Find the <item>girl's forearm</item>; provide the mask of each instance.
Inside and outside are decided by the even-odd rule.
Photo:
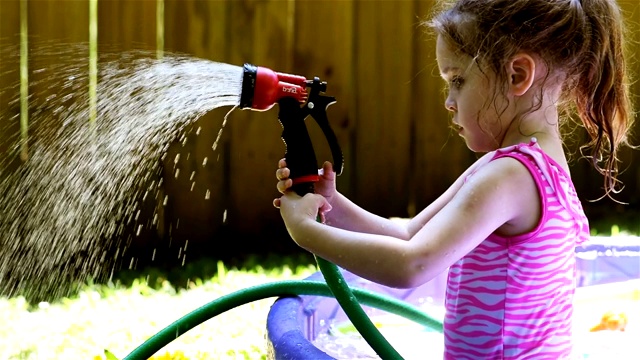
[[[424,266],[426,259],[415,258],[416,252],[411,249],[412,243],[391,236],[351,231],[322,224],[308,219],[288,227],[291,236],[298,245],[322,258],[364,278],[388,286],[402,288],[413,287],[425,281]],[[352,254],[362,254],[356,257]]]
[[[490,158],[490,154],[484,156],[470,167],[437,199],[413,218],[406,224],[402,224],[373,214],[363,209],[338,192],[330,199],[332,210],[325,214],[326,224],[341,229],[366,233],[391,236],[397,238],[407,240],[417,233],[433,216],[445,206],[463,185],[467,176],[482,164],[487,162]]]
[[[357,205],[340,193],[336,193],[331,202],[332,210],[325,214],[325,224],[342,229],[366,233],[390,236],[401,239],[408,240],[410,237],[406,227],[402,224],[374,214],[367,211]]]

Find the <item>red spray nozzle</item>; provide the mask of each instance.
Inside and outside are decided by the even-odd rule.
[[[279,100],[284,97],[291,97],[303,104],[307,99],[307,94],[306,89],[307,83],[307,79],[302,76],[280,73],[274,71],[264,67],[260,67],[249,64],[244,64],[243,71],[243,81],[240,102],[240,109],[249,109],[261,111],[268,110]]]

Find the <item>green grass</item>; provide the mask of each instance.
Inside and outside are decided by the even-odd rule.
[[[122,359],[138,346],[162,329],[192,311],[220,297],[251,286],[281,280],[302,279],[317,271],[313,257],[303,254],[299,256],[253,256],[237,261],[219,262],[202,260],[194,262],[174,271],[161,271],[154,269],[120,273],[114,282],[103,284],[85,283],[77,294],[48,303],[30,304],[24,297],[0,298],[0,352],[0,359],[17,360],[54,359],[78,359],[107,360]],[[180,360],[185,359],[266,359],[265,331],[267,314],[275,298],[270,298],[246,304],[221,314],[195,327],[159,351],[152,359]],[[638,235],[636,219],[623,226],[602,221],[592,228],[592,235]]]
[[[281,260],[249,258],[241,268],[231,268],[221,262],[215,263],[215,275],[205,278],[193,277],[193,273],[209,273],[213,270],[208,262],[195,263],[190,270],[192,277],[176,285],[172,284],[162,272],[152,272],[152,277],[145,276],[131,277],[108,284],[85,284],[77,295],[51,303],[29,304],[23,297],[9,298],[0,298],[0,321],[4,326],[0,327],[0,359],[109,359],[106,350],[118,359],[122,359],[151,336],[188,313],[222,296],[250,286],[281,280],[301,279],[316,271],[315,265],[306,258],[289,258]],[[166,346],[155,355],[153,359],[266,359],[265,331],[267,314],[275,298],[270,298],[246,304],[221,314],[195,327]]]

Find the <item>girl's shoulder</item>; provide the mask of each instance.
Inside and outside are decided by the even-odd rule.
[[[507,160],[513,167],[519,167],[521,171],[513,171],[521,176],[525,173],[534,180],[539,197],[543,204],[557,204],[561,207],[553,207],[558,211],[567,211],[582,230],[578,243],[584,241],[588,230],[588,222],[568,170],[552,157],[547,154],[534,138],[531,142],[516,145],[496,150],[489,163]],[[516,181],[523,181],[521,177]]]

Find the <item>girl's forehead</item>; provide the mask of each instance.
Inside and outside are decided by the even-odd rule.
[[[471,57],[458,51],[447,41],[440,36],[438,36],[436,47],[436,57],[440,71],[443,76],[449,73],[458,73],[466,71],[470,66],[472,61]]]

